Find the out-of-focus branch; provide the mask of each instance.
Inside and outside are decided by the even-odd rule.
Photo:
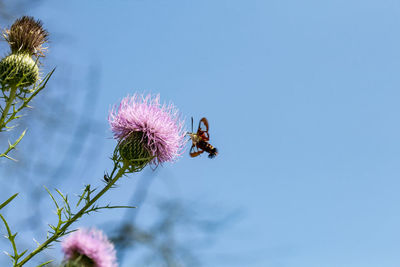
[[[147,198],[152,184],[158,175],[158,172],[148,172],[147,175],[141,176],[137,186],[131,197],[129,204],[138,207],[134,210],[126,210],[124,215],[118,226],[110,231],[111,240],[114,242],[117,250],[119,263],[124,267],[124,262],[128,262],[136,251],[147,250],[147,254],[135,257],[135,263],[140,265],[138,261],[142,262],[143,266],[201,266],[201,261],[199,256],[195,252],[198,246],[205,246],[210,244],[212,240],[221,229],[234,221],[235,218],[234,213],[221,214],[202,218],[194,211],[199,209],[192,206],[186,207],[183,200],[175,199],[163,199],[157,202],[157,216],[155,221],[146,227],[142,226],[140,214],[141,207],[150,201]],[[189,242],[181,239],[182,234],[186,230],[190,231],[191,236],[197,236]],[[114,225],[119,222],[114,222],[106,225]],[[130,258],[126,258],[128,254]]]

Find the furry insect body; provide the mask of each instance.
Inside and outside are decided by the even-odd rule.
[[[198,128],[197,133],[191,132],[193,133],[188,133],[192,141],[192,146],[189,153],[191,157],[195,157],[200,155],[201,154],[205,151],[209,154],[208,157],[210,158],[214,158],[218,153],[217,149],[211,145],[208,141],[209,141],[209,137],[208,128],[209,130],[208,122],[206,118],[202,118],[199,123],[199,127]],[[192,119],[192,132],[193,130],[193,117]]]
[[[210,158],[214,158],[218,153],[217,149],[214,147],[209,143],[202,140],[197,144],[197,146],[198,148],[204,150],[204,151],[209,153],[208,157]]]

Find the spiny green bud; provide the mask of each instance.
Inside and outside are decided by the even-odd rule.
[[[83,255],[79,260],[72,261],[68,266],[75,267],[94,267],[95,265],[93,261],[89,258]]]
[[[65,267],[94,267],[95,265],[94,261],[88,257],[84,255],[80,255],[76,253],[73,258],[74,259],[69,260],[64,266]]]
[[[4,85],[24,87],[27,87],[35,83],[39,80],[39,69],[35,60],[27,53],[16,53],[8,56],[4,58],[0,61],[0,83]]]
[[[144,167],[148,163],[152,160],[151,154],[145,146],[145,138],[143,132],[138,132],[133,132],[129,134],[129,136],[122,140],[119,145],[119,152],[121,157],[123,161],[128,162],[138,168]]]

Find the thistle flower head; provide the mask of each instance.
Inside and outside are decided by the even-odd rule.
[[[166,105],[161,105],[159,95],[154,96],[150,95],[140,95],[136,94],[131,97],[129,96],[123,98],[119,105],[113,107],[109,114],[109,122],[114,136],[119,142],[119,149],[121,157],[129,160],[142,158],[147,156],[151,156],[150,163],[157,164],[173,160],[180,155],[185,144],[185,132],[183,127],[184,123],[180,118],[178,111],[172,104]]]
[[[31,57],[34,56],[44,56],[44,52],[45,48],[43,46],[48,37],[48,32],[43,29],[41,21],[33,19],[33,17],[23,16],[15,21],[12,26],[4,31],[3,36],[10,46],[11,50],[11,54],[4,58],[0,62],[0,82],[2,85],[15,86],[22,88],[27,87],[35,83],[39,80],[39,71],[38,62]]]
[[[32,17],[27,16],[23,16],[15,21],[13,25],[8,29],[4,31],[3,35],[5,39],[9,44],[11,48],[12,53],[27,53],[32,56],[33,55],[44,55],[43,53],[45,49],[43,46],[48,40],[48,32],[42,27],[42,23],[40,20],[36,20]]]
[[[101,267],[117,267],[118,265],[116,261],[116,253],[114,249],[114,246],[108,239],[102,231],[93,229],[89,230],[85,229],[80,229],[70,234],[67,238],[62,241],[62,249],[64,253],[67,260],[72,261],[78,259],[80,266]]]

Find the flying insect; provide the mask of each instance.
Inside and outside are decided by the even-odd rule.
[[[209,158],[214,158],[217,154],[218,156],[218,150],[213,146],[209,143],[209,139],[210,139],[208,131],[209,129],[209,125],[207,120],[204,116],[199,122],[199,124],[198,129],[196,133],[193,132],[193,116],[191,120],[192,124],[192,132],[187,134],[191,137],[192,145],[189,153],[191,157],[196,157],[203,153],[203,152],[207,152]]]

